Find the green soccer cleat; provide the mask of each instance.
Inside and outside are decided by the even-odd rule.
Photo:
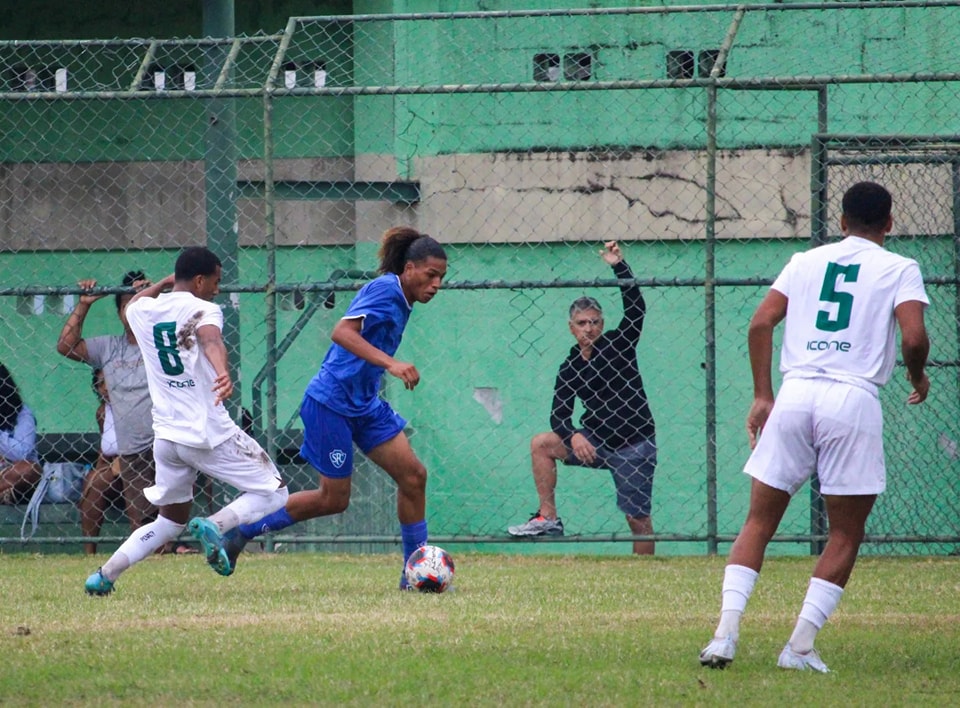
[[[189,532],[195,539],[201,543],[208,563],[214,571],[223,576],[230,576],[233,571],[233,566],[223,545],[224,540],[219,531],[217,525],[205,518],[197,518],[191,520],[188,525]]]
[[[85,589],[88,595],[95,596],[106,596],[113,592],[114,588],[114,583],[106,578],[102,573],[102,569],[99,567],[97,571],[89,576],[85,583]]]

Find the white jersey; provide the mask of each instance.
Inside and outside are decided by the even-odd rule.
[[[850,235],[836,243],[825,245],[794,255],[771,287],[788,298],[780,366],[785,378],[825,377],[854,384],[874,391],[889,380],[896,358],[894,309],[903,302],[916,301],[929,304],[917,262],[890,252],[870,240]]]
[[[222,330],[223,316],[219,306],[196,297],[188,292],[177,291],[160,295],[156,298],[142,297],[132,302],[126,309],[127,319],[141,349],[153,405],[153,429],[156,437],[196,448],[212,449],[236,433],[238,428],[222,404],[214,405],[213,383],[216,376],[214,369],[199,347],[196,333],[201,326],[212,325]]]

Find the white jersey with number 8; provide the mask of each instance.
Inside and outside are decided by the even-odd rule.
[[[214,369],[201,350],[197,340],[197,330],[204,325],[212,325],[222,330],[224,317],[219,306],[188,293],[179,291],[159,295],[155,298],[143,297],[132,302],[126,309],[127,319],[141,349],[153,405],[153,429],[156,437],[197,448],[212,449],[239,430],[222,403],[214,405],[215,395],[212,390],[215,377]]]

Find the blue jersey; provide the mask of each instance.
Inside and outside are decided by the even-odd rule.
[[[342,415],[357,416],[371,412],[376,407],[384,369],[367,362],[334,342],[329,349],[319,371],[306,388],[306,394]],[[342,319],[361,319],[361,335],[369,343],[392,357],[398,348],[412,309],[403,293],[398,276],[394,274],[385,274],[364,285],[351,302]]]

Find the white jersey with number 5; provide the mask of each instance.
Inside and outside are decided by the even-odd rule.
[[[890,252],[873,242],[856,236],[847,236],[840,241],[795,254],[771,287],[788,298],[780,366],[785,378],[825,377],[847,382],[873,390],[889,381],[896,360],[894,309],[903,302],[916,301],[929,304],[917,261]]]
[[[142,297],[131,303],[126,310],[127,319],[141,349],[153,405],[153,427],[156,438],[204,449],[212,449],[239,430],[222,404],[214,405],[215,395],[212,390],[215,377],[214,369],[199,347],[196,333],[201,326],[212,325],[222,330],[223,316],[220,306],[196,297],[191,293],[178,291],[160,295],[156,298]]]

